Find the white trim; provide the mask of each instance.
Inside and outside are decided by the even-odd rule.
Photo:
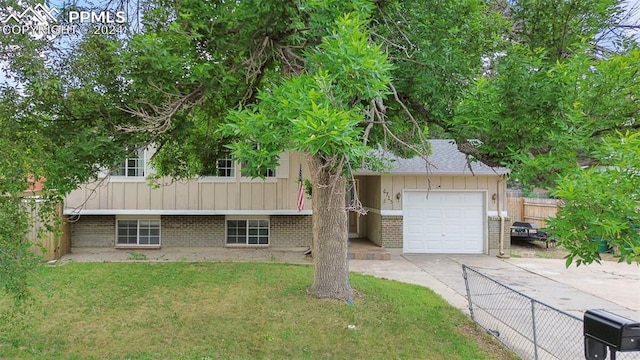
[[[266,177],[262,179],[263,178],[254,178],[242,176],[240,176],[239,181],[239,182],[244,183],[276,183],[278,179],[275,177]]]
[[[236,181],[236,177],[230,177],[232,176],[227,177],[217,176],[203,176],[195,178],[197,182],[206,183],[235,183]]]
[[[90,209],[86,210],[80,210],[68,208],[64,210],[64,215],[133,215],[137,216],[144,215],[243,215],[247,216],[254,215],[312,215],[312,210],[304,210],[300,212],[296,210],[137,210],[133,209],[97,210]]]
[[[116,215],[116,220],[160,220],[162,216],[158,215],[127,215],[119,214],[121,215]]]
[[[133,183],[139,183],[146,182],[146,177],[144,176],[124,176],[111,175],[108,179],[109,182]]]
[[[403,216],[403,211],[401,210],[382,210],[374,208],[366,207],[364,207],[367,212],[378,214],[382,216]],[[486,216],[500,216],[497,211],[488,211]],[[501,211],[502,216],[508,216],[507,212],[505,211]],[[440,192],[447,192],[447,190],[443,190]],[[475,192],[472,190],[470,190],[466,192]],[[410,189],[413,190],[420,190],[418,189]],[[431,190],[434,191],[441,191],[439,190]],[[474,191],[477,192],[481,192],[479,191]]]
[[[498,211],[493,210],[491,211],[487,211],[487,216],[508,216],[508,215],[507,211],[501,211],[499,215],[498,212]]]
[[[270,220],[270,216],[268,215],[225,215],[225,221],[228,220]]]

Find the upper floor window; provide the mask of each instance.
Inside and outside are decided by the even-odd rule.
[[[229,152],[223,158],[216,160],[216,176],[223,177],[235,177],[235,163]]]
[[[250,177],[252,176],[250,172],[251,171],[248,171],[249,168],[247,163],[242,161],[241,166],[241,176],[244,177]],[[275,169],[269,168],[265,168],[267,169],[263,169],[260,173],[261,176],[266,178],[269,177],[275,177]],[[259,143],[255,143],[253,148],[257,150],[261,148]]]
[[[145,177],[145,158],[144,149],[139,149],[141,150],[137,150],[134,157],[130,157],[120,164],[120,166],[111,173],[115,176],[138,177]]]
[[[266,178],[269,177],[275,177],[275,169],[269,168],[265,168],[261,173],[262,176]],[[241,167],[241,176],[246,177],[250,177],[251,175],[248,170],[248,166],[246,162],[242,162]]]

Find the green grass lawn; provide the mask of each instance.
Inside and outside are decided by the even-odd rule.
[[[306,295],[306,289],[312,282],[313,268],[309,266],[257,263],[72,263],[42,268],[37,275],[35,304],[26,314],[3,318],[0,324],[0,358],[51,359],[510,359],[515,357],[477,327],[463,314],[449,305],[427,288],[353,274],[350,281],[355,291],[353,305],[331,300],[319,300]],[[0,297],[0,307],[5,314],[11,303],[3,293]],[[354,330],[347,329],[350,324],[356,326]]]

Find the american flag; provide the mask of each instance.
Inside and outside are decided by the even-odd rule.
[[[302,211],[304,207],[304,190],[302,174],[302,167],[300,163],[298,182],[298,191],[297,208],[298,212]]]

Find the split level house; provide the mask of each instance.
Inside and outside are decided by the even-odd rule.
[[[75,190],[66,197],[64,212],[69,220],[72,247],[156,248],[165,247],[309,247],[312,239],[312,201],[306,198],[302,209],[298,209],[298,189],[300,168],[303,178],[310,178],[308,167],[301,154],[293,152],[281,154],[278,168],[267,171],[265,179],[252,179],[243,173],[241,164],[231,158],[219,159],[213,176],[206,176],[184,181],[161,180],[158,187],[149,186],[146,178],[152,171],[146,160],[153,154],[146,150],[124,162],[121,168]],[[428,160],[429,166],[422,158],[402,159],[389,154],[381,154],[391,160],[391,167],[385,174],[361,170],[355,177],[357,194],[367,213],[363,215],[349,213],[349,237],[367,240],[394,253],[508,254],[510,221],[506,216],[506,180],[508,168],[492,168],[478,162],[469,162],[451,140],[431,140],[432,153]]]

